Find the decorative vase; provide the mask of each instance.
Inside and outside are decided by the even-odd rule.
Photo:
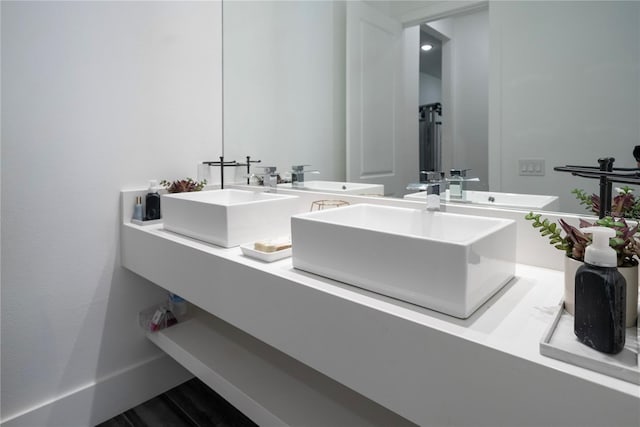
[[[639,290],[638,283],[639,279],[638,274],[638,265],[630,267],[619,267],[618,269],[625,279],[626,283],[626,319],[625,326],[630,327],[634,326],[638,317],[638,294]],[[574,295],[575,287],[575,276],[577,269],[584,263],[569,257],[565,257],[565,261],[564,276],[565,280],[564,299],[565,310],[572,315],[574,315],[575,303]]]
[[[639,280],[638,271],[638,265],[631,267],[620,267],[619,270],[621,274],[625,277],[626,283],[626,318],[625,327],[631,327],[635,325],[638,317],[638,295],[639,289],[638,284]]]
[[[565,255],[564,272],[564,305],[567,312],[573,316],[575,313],[575,277],[577,270],[583,263],[582,261],[578,261]]]

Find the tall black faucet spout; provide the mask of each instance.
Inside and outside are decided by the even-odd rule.
[[[599,180],[600,194],[599,219],[601,219],[611,214],[612,198],[612,182],[607,178],[609,177],[602,175]],[[613,164],[615,160],[613,157],[598,158],[598,162],[600,166],[600,171],[607,172],[613,172]]]

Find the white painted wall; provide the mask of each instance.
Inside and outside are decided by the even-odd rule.
[[[442,84],[440,79],[429,74],[425,73],[420,73],[419,76],[420,93],[419,96],[419,104],[421,105],[439,102],[443,101],[442,100]]]
[[[614,156],[618,167],[636,167],[632,152],[633,146],[640,144],[640,2],[490,2],[491,37],[491,108],[490,151],[493,188],[527,193],[560,195],[560,211],[584,212],[569,192],[574,188],[582,188],[590,192],[598,192],[597,181],[574,177],[565,173],[553,172],[553,166],[572,164],[596,165],[599,157]],[[520,177],[516,162],[521,158],[543,158],[546,163],[546,175],[542,177]]]
[[[345,26],[346,12],[345,3],[320,1],[302,2],[270,2],[250,1],[224,3],[225,53],[225,158],[232,160],[243,160],[247,155],[261,160],[263,166],[274,165],[282,172],[289,171],[294,164],[309,164],[321,172],[313,178],[328,180],[345,180],[345,160]]]
[[[126,375],[161,354],[136,328],[136,312],[164,298],[164,293],[154,285],[119,266],[119,189],[146,185],[148,178],[173,179],[196,174],[196,161],[220,155],[221,101],[220,2],[2,2],[2,291],[1,408],[3,421],[45,405],[37,422],[27,416],[13,420],[28,425],[92,425],[168,387],[163,378],[171,379],[180,370],[174,363],[161,372],[153,371],[134,382]],[[101,385],[114,378],[120,380],[116,393],[105,393]],[[63,400],[70,403],[63,410],[54,406]]]

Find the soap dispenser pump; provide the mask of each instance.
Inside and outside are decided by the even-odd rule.
[[[589,227],[581,229],[584,233],[592,233],[594,242],[585,249],[585,264],[578,269],[575,278],[575,301],[574,332],[579,341],[601,352],[612,354],[617,354],[624,348],[625,342],[626,281],[617,269],[617,256],[615,250],[609,246],[609,239],[615,237],[616,233],[614,229],[603,227]]]
[[[156,220],[161,218],[160,209],[160,196],[158,193],[158,184],[156,180],[151,180],[150,183],[148,192],[145,198],[145,220]]]

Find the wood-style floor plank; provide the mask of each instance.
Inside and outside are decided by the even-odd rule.
[[[256,427],[257,425],[197,378],[194,378],[173,389],[96,426],[98,427]]]

